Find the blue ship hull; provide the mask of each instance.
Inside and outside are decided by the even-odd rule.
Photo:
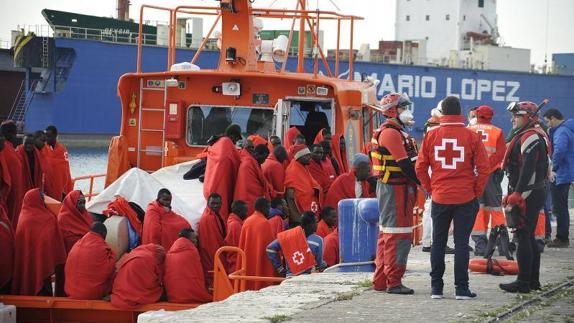
[[[414,135],[420,139],[423,124],[429,117],[430,109],[436,106],[438,101],[448,95],[460,96],[465,112],[474,106],[485,104],[493,107],[496,112],[493,123],[507,131],[510,127],[509,116],[505,109],[509,102],[521,100],[540,102],[547,97],[550,101],[549,107],[558,107],[568,119],[574,116],[574,77],[511,72],[467,70],[403,65],[379,64],[358,62],[354,64],[355,76],[375,75],[381,81],[377,92],[379,98],[391,91],[407,93],[413,99],[416,124]],[[76,53],[69,67],[69,73],[65,82],[58,91],[42,94],[36,94],[26,114],[25,131],[30,132],[54,123],[63,134],[115,134],[119,132],[121,114],[120,103],[116,90],[119,77],[125,73],[134,72],[136,68],[137,47],[133,45],[60,38],[56,40],[56,48],[71,48]],[[142,64],[144,72],[165,71],[167,49],[162,47],[144,47]],[[208,69],[215,68],[219,58],[219,52],[201,52],[198,64],[201,68]],[[176,62],[190,61],[195,52],[190,50],[178,50]],[[295,70],[296,58],[290,58],[287,65],[287,70]],[[306,60],[307,71],[312,71],[312,61]],[[341,71],[346,71],[347,63],[341,63]]]

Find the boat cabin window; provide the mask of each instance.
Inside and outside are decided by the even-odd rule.
[[[308,144],[312,144],[318,132],[323,128],[333,129],[330,127],[333,123],[332,106],[332,101],[291,101],[290,118],[290,126],[296,126],[305,137]]]
[[[207,145],[207,141],[211,136],[223,134],[225,130],[230,124],[235,123],[241,127],[242,133],[245,137],[255,134],[258,134],[265,138],[269,137],[273,115],[273,109],[267,109],[244,107],[212,106],[206,106],[190,106],[187,111],[187,121],[186,138],[188,145],[197,146],[202,146]]]

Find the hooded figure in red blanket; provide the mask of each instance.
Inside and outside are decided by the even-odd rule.
[[[171,205],[172,197],[171,192],[164,188],[163,188],[158,191],[157,200],[149,204],[144,218],[142,244],[154,243],[163,246],[165,250],[169,250],[171,246],[178,238],[178,234],[182,229],[191,227],[189,223],[183,217],[172,211]]]
[[[230,205],[233,200],[233,195],[236,182],[238,169],[240,164],[240,156],[234,145],[241,139],[241,127],[236,124],[232,124],[226,128],[224,136],[214,139],[214,141],[207,149],[207,160],[203,188],[204,197],[207,200],[212,193],[218,193],[221,197],[222,202],[221,209],[221,215],[226,221]]]
[[[204,275],[199,254],[197,249],[198,239],[194,231],[190,229],[183,229],[179,234],[180,238],[178,238],[166,255],[165,266],[164,285],[169,302],[178,303],[204,303],[212,301],[212,296],[209,292],[205,284]]]
[[[66,252],[69,253],[75,243],[83,237],[88,231],[89,233],[93,221],[92,217],[85,208],[86,200],[84,196],[80,190],[76,190],[69,193],[64,200],[60,209],[58,216],[58,224],[66,246]]]
[[[240,167],[238,173],[234,194],[234,200],[241,200],[247,203],[248,210],[248,214],[253,213],[253,205],[255,200],[259,197],[264,197],[269,199],[276,194],[271,187],[263,173],[261,166],[270,154],[266,144],[262,144],[255,146],[254,151],[242,154]]]
[[[232,203],[231,208],[231,212],[228,218],[227,223],[227,234],[224,241],[224,246],[229,246],[238,247],[242,228],[243,222],[248,216],[247,207],[246,202],[239,200],[237,200]],[[228,268],[233,271],[236,267],[237,259],[237,253],[227,253],[226,259],[227,259]]]
[[[324,164],[330,164],[330,162],[324,158],[325,156],[323,148],[320,144],[315,144],[310,147],[311,155],[311,161],[307,168],[317,183],[321,186],[323,195],[325,195],[336,177],[336,174],[330,172]],[[326,163],[323,163],[325,159]]]
[[[22,163],[22,172],[24,184],[24,191],[26,192],[31,189],[41,187],[43,174],[42,156],[34,144],[35,139],[34,136],[29,134],[25,136],[23,144],[17,147],[16,151]]]

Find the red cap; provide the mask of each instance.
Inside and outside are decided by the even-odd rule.
[[[476,112],[477,118],[488,120],[491,120],[494,114],[494,111],[490,106],[484,105],[477,107]]]

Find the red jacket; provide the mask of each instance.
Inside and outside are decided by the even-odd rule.
[[[432,194],[432,200],[437,203],[444,204],[462,204],[482,195],[489,173],[490,164],[487,153],[479,135],[472,130],[466,128],[464,124],[464,117],[459,115],[455,116],[450,115],[441,117],[441,123],[439,127],[428,132],[423,141],[416,164],[416,170],[417,176],[425,190]],[[430,177],[428,172],[429,166],[432,172]]]

